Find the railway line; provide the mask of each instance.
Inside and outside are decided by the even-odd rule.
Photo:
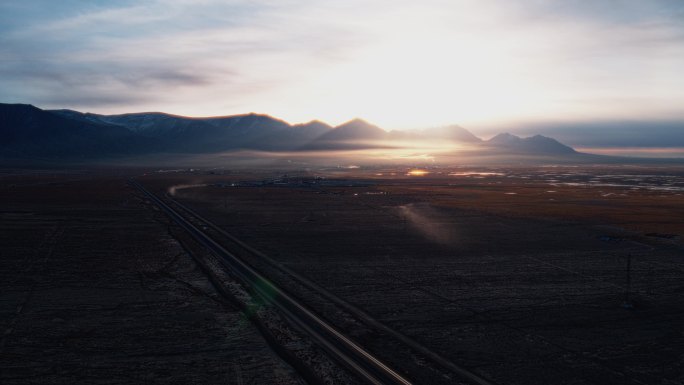
[[[305,287],[315,292],[324,298],[350,314],[359,321],[370,327],[387,335],[425,357],[446,371],[453,374],[463,381],[479,385],[495,385],[493,382],[455,363],[443,356],[431,350],[417,341],[402,333],[385,325],[363,310],[351,304],[323,287],[301,275],[230,234],[195,211],[167,195],[166,199],[179,209],[195,219],[204,226],[213,230],[247,252],[252,254]]]
[[[129,179],[129,184],[141,192],[198,242],[204,246],[218,257],[223,265],[265,301],[274,307],[287,319],[302,330],[334,359],[364,381],[370,384],[383,384],[392,385],[396,384],[411,385],[411,381],[384,363],[357,343],[311,311],[304,305],[281,289],[277,287],[265,277],[225,248],[150,191],[133,179]]]
[[[214,242],[219,241],[223,247],[229,247],[234,258],[240,259],[236,255],[242,256],[248,260],[259,260],[258,266],[263,266],[265,270],[278,275],[282,274],[292,279],[291,281],[308,289],[351,315],[357,320],[378,331],[387,338],[401,343],[447,372],[455,374],[452,378],[463,382],[484,385],[494,384],[491,381],[461,366],[456,364],[436,353],[414,340],[378,321],[360,308],[353,305],[284,265],[246,244],[185,205],[166,195],[162,201],[155,196],[155,198]],[[643,376],[628,370],[619,370],[602,361],[568,349],[562,346],[556,346],[563,350],[572,353],[579,358],[586,359],[599,366],[615,377],[621,382],[640,384],[648,383],[648,376]],[[384,380],[379,378],[368,378],[364,375],[359,375],[370,383],[410,383],[408,379],[402,377],[406,382],[383,382],[397,380],[390,377]],[[284,312],[287,318],[306,331],[306,321],[296,320],[289,314]],[[340,358],[331,353],[334,357],[358,375],[358,371],[347,362],[347,358]],[[361,364],[359,368],[363,368],[368,364]],[[335,329],[333,325],[328,324],[330,328]],[[623,286],[611,284],[619,288]],[[381,362],[378,358],[374,358],[377,362]],[[544,340],[547,345],[551,342]],[[313,337],[322,344],[317,337]],[[370,355],[368,350],[363,350]],[[386,364],[382,366],[389,368]],[[554,265],[553,267],[562,268]]]

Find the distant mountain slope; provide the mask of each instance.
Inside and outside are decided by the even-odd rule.
[[[457,125],[451,125],[449,126],[433,127],[422,130],[406,131],[400,131],[394,130],[389,133],[389,139],[398,141],[411,142],[415,141],[435,144],[435,142],[441,143],[464,144],[473,144],[483,142],[480,138],[476,136],[466,129]]]
[[[465,143],[477,143],[483,141],[466,129],[457,125],[450,125],[441,127],[429,128],[422,131],[423,135],[433,139],[437,139]]]
[[[305,124],[291,125],[284,121],[264,114],[252,114],[207,118],[202,119],[223,131],[223,142],[226,149],[231,143],[235,147],[269,150],[290,150],[305,144],[331,130],[330,126],[321,122],[313,121]]]
[[[156,112],[109,115],[84,114],[67,110],[58,110],[53,112],[72,117],[122,126],[138,134],[157,139],[161,150],[168,152],[187,152],[196,153],[217,152],[236,149],[287,150],[306,144],[332,128],[320,122],[312,122],[305,124],[292,126],[285,122],[266,115],[252,114],[203,118],[192,118]]]
[[[333,127],[323,122],[315,120],[307,123],[294,125],[291,128],[272,133],[268,137],[264,136],[261,140],[263,146],[267,149],[276,149],[291,150],[300,148],[334,129]]]
[[[162,113],[134,113],[130,114],[101,116],[100,119],[109,123],[123,126],[136,133],[154,138],[158,141],[164,151],[173,152],[194,152],[217,151],[221,149],[222,131],[221,129],[201,120],[188,118]]]
[[[98,157],[132,155],[145,151],[156,150],[154,143],[150,139],[132,132],[124,127],[81,118],[72,118],[65,114],[56,114],[44,111],[31,105],[19,104],[0,104],[0,154],[6,157],[57,158],[72,159],[84,159]]]
[[[552,137],[564,143],[579,147],[652,147],[656,148],[679,147],[684,147],[684,119],[676,120],[670,120],[664,118],[644,121],[607,121],[585,122],[549,123],[533,124],[520,129],[530,133],[539,134]]]
[[[244,149],[264,151],[301,152],[311,151],[320,152],[341,150],[434,148],[444,154],[490,158],[498,157],[538,159],[578,159],[583,155],[553,139],[539,135],[525,138],[509,134],[500,134],[485,142],[460,126],[449,126],[408,132],[396,131],[388,132],[379,127],[360,119],[351,120],[334,128],[320,121],[294,125],[267,115],[253,114],[199,118],[193,118],[155,112],[114,115],[101,115],[68,110],[45,111],[30,105],[12,104],[0,104],[0,158],[63,159],[91,159],[142,155],[177,156],[171,154],[207,154]]]
[[[327,150],[358,149],[380,147],[384,145],[381,142],[388,139],[388,133],[384,130],[361,119],[357,118],[338,126],[317,138],[305,146],[304,149]]]
[[[159,150],[173,152],[177,151],[192,152],[201,152],[216,145],[215,141],[208,140],[208,137],[216,137],[221,131],[207,123],[194,119],[190,119],[163,113],[140,113],[116,115],[110,115],[84,114],[67,110],[57,110],[51,112],[76,119],[81,119],[93,122],[123,127],[138,135],[153,138],[157,144]]]
[[[501,133],[483,143],[487,147],[498,151],[503,154],[505,153],[535,155],[566,155],[578,154],[574,149],[559,142],[554,139],[539,135],[523,138],[507,133]]]

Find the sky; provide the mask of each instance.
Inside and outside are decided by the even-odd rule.
[[[254,112],[265,113],[296,123],[319,119],[334,125],[359,116],[386,129],[409,129],[458,123],[480,134],[505,129],[522,132],[533,124],[564,127],[575,122],[595,127],[617,121],[658,122],[681,132],[684,120],[684,0],[347,0],[341,1],[283,0],[159,0],[141,1],[31,0],[0,2],[0,103],[30,103],[42,108],[66,108],[99,113],[161,111],[190,116],[212,116]]]

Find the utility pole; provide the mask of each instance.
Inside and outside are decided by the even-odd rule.
[[[632,256],[628,253],[626,263],[626,277],[625,294],[624,301],[622,306],[628,309],[633,308],[633,304],[632,304],[630,299],[631,285],[631,262]]]

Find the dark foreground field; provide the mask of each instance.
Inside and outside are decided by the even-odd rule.
[[[684,182],[681,169],[587,168],[495,169],[435,169],[407,174],[407,169],[321,170],[304,173],[250,175],[215,172],[189,175],[153,175],[140,179],[160,192],[166,190],[237,237],[352,304],[368,311],[373,317],[459,365],[500,384],[663,384],[684,382],[684,261],[680,239],[684,232]],[[421,383],[451,383],[450,375],[385,335],[364,326],[328,302],[270,270],[271,276],[392,364],[403,368]],[[250,262],[268,273],[270,267],[255,257]]]
[[[98,176],[93,172],[72,173],[50,172],[4,172],[0,181],[0,349],[0,384],[144,384],[154,383],[199,384],[299,384],[299,377],[271,349],[263,338],[238,309],[218,297],[206,277],[170,233],[164,217],[144,204],[122,176]]]
[[[673,168],[585,168],[436,168],[413,172],[409,169],[325,169],[302,172],[213,170],[137,172],[25,173],[7,171],[0,180],[1,255],[0,312],[3,335],[0,344],[0,383],[300,383],[299,375],[277,355],[239,309],[221,298],[182,246],[192,249],[180,230],[125,183],[129,174],[160,196],[167,195],[191,207],[223,229],[316,284],[341,301],[337,304],[254,254],[235,249],[240,256],[414,382],[426,384],[456,384],[459,377],[395,336],[403,335],[459,367],[499,384],[684,384],[684,261],[681,238],[684,234],[684,170]],[[371,326],[339,303],[359,308],[397,334]],[[330,383],[346,383],[342,375]]]

